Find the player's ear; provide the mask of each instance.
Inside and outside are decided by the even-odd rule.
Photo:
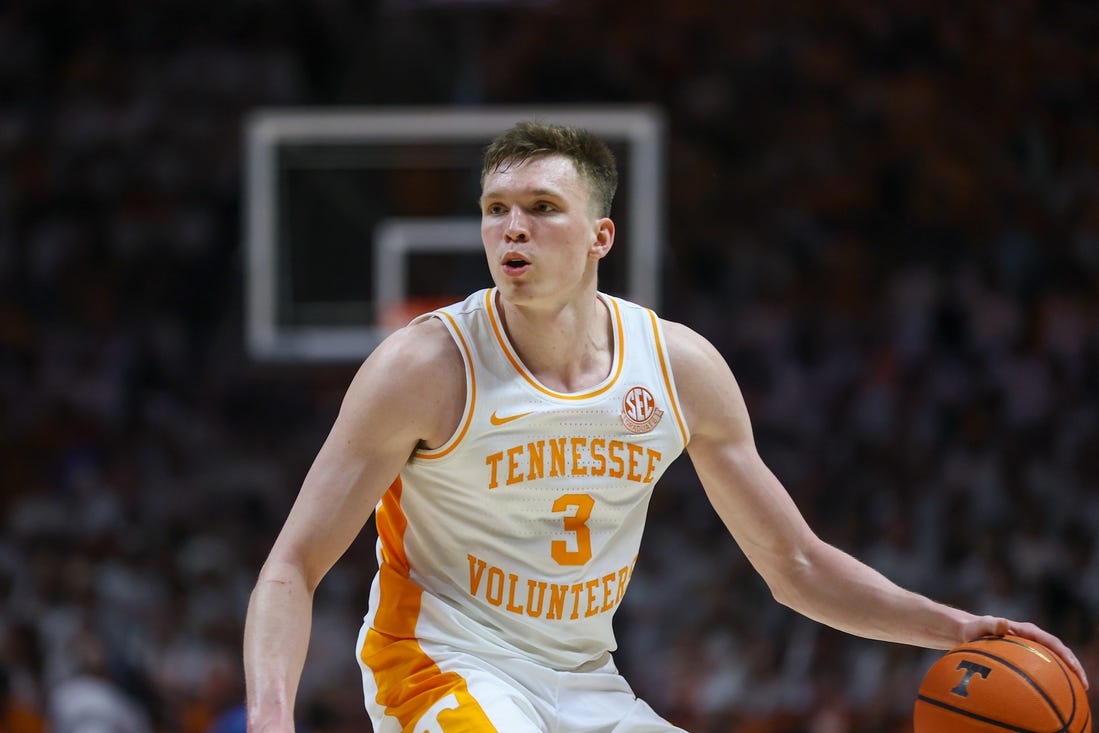
[[[595,238],[590,247],[590,255],[595,259],[601,259],[607,255],[613,246],[614,241],[615,227],[614,222],[609,218],[605,217],[596,220]]]

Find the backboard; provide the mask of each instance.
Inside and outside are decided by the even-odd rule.
[[[652,107],[486,107],[471,108],[431,108],[275,109],[257,110],[246,122],[244,202],[246,339],[250,355],[259,360],[324,361],[362,360],[395,325],[385,315],[400,311],[401,304],[458,301],[477,288],[491,286],[479,234],[478,198],[481,151],[493,136],[524,118],[583,127],[605,139],[619,159],[620,183],[612,214],[617,226],[615,249],[600,265],[600,289],[658,308],[660,252],[664,235],[663,117]]]

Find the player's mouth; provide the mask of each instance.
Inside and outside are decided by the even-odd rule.
[[[501,260],[501,265],[504,273],[510,276],[517,276],[522,274],[528,270],[531,264],[525,257],[513,252],[507,252]]]

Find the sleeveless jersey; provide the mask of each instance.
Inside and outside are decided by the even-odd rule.
[[[455,435],[437,449],[416,451],[377,507],[379,570],[372,587],[366,630],[389,639],[426,639],[481,653],[518,654],[559,670],[578,669],[602,659],[616,647],[611,622],[633,573],[653,485],[688,442],[688,434],[678,401],[660,323],[652,310],[599,293],[611,316],[614,363],[602,383],[579,393],[561,393],[543,386],[521,362],[505,334],[492,288],[420,318],[439,318],[446,325],[465,361],[466,403]]]

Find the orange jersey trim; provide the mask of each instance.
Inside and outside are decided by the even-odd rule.
[[[605,385],[591,391],[574,394],[557,392],[546,387],[538,382],[516,356],[504,332],[496,312],[495,299],[496,287],[485,292],[486,308],[494,334],[509,362],[528,384],[544,394],[560,399],[569,400],[582,400],[600,395],[612,388],[619,378],[624,366],[624,328],[618,306],[612,297],[603,299],[612,311],[617,340],[614,358],[615,364],[613,376]]]
[[[404,536],[408,521],[400,506],[403,484],[398,476],[383,497],[376,513],[376,523],[382,547],[382,562],[379,570],[380,602],[359,653],[360,659],[373,674],[377,690],[377,702],[385,707],[386,713],[399,721],[402,731],[412,733],[425,712],[448,695],[453,695],[459,704],[458,709],[442,710],[437,719],[439,723],[460,723],[455,729],[492,732],[496,730],[481,707],[469,692],[466,680],[455,672],[443,672],[423,650],[415,638],[423,590],[409,578],[410,565],[404,550]]]
[[[469,378],[470,390],[469,404],[465,412],[463,424],[458,434],[449,445],[442,449],[435,451],[419,450],[414,452],[414,457],[427,460],[439,459],[449,454],[461,443],[468,431],[471,424],[476,398],[476,376],[470,349],[454,318],[448,313],[439,311],[433,314],[445,318],[451,323],[453,333],[455,334],[462,352]]]
[[[652,323],[654,338],[664,382],[676,421],[685,446],[690,438],[678,404],[678,398],[672,384],[670,365],[666,356],[657,317],[653,311],[646,309]]]

